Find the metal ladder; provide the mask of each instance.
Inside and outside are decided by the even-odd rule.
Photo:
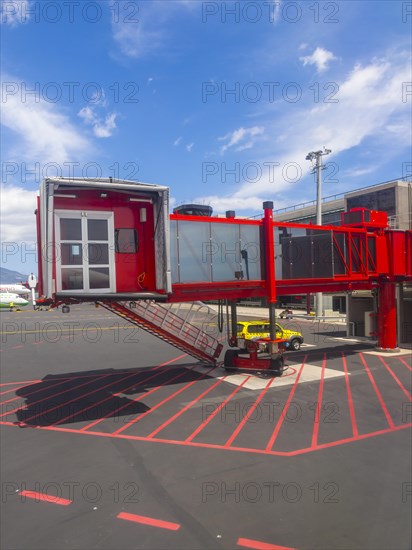
[[[204,362],[215,364],[224,346],[209,332],[215,332],[213,320],[217,314],[211,315],[208,307],[203,304],[194,303],[162,304],[149,300],[141,300],[134,302],[120,302],[100,300],[96,303],[144,330],[192,356]]]

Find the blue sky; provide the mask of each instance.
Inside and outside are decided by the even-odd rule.
[[[33,253],[35,195],[43,175],[79,175],[128,178],[171,186],[172,204],[197,201],[212,205],[216,213],[234,208],[239,215],[259,214],[263,200],[273,200],[276,208],[315,199],[315,187],[306,153],[326,147],[332,149],[324,175],[323,196],[327,196],[411,174],[411,113],[412,97],[411,50],[412,2],[382,1],[315,1],[203,2],[194,0],[124,1],[64,1],[2,0],[2,52],[2,266],[27,272],[35,268]]]

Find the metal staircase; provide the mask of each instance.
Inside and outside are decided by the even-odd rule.
[[[224,346],[211,333],[217,334],[216,314],[206,306],[198,303],[162,304],[149,300],[144,300],[133,302],[121,302],[98,300],[97,304],[168,343],[194,357],[205,362],[215,364]]]

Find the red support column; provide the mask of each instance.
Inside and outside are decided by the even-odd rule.
[[[377,323],[378,337],[378,348],[384,350],[388,351],[397,349],[397,323],[396,319],[397,315],[396,310],[395,287],[395,283],[384,283],[379,286],[378,301]]]
[[[265,255],[266,283],[267,297],[269,303],[274,303],[276,300],[275,267],[274,233],[273,220],[273,202],[269,201],[263,202],[264,214],[264,221],[263,219],[264,229]]]

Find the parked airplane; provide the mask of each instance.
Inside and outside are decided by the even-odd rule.
[[[27,295],[30,293],[30,289],[26,287],[22,284],[15,284],[9,283],[11,284],[0,284],[0,293],[13,293],[19,295]]]
[[[0,308],[10,308],[14,306],[17,307],[23,307],[29,304],[29,301],[20,296],[16,293],[4,292],[0,292]]]

